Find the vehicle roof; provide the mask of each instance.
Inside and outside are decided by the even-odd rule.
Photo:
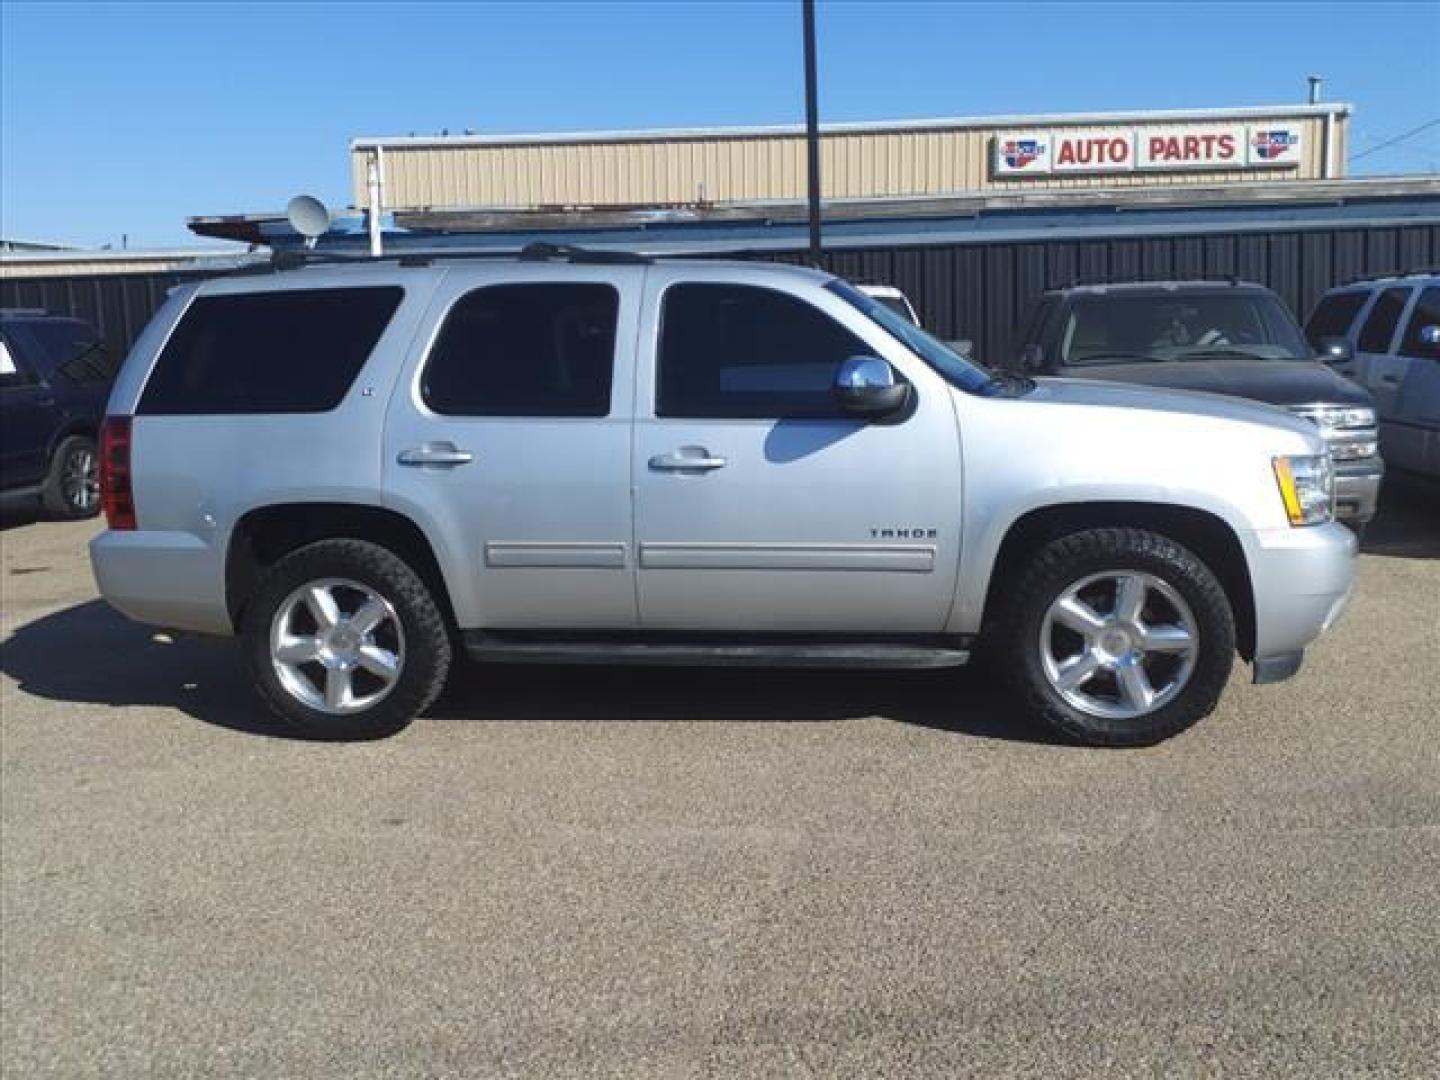
[[[1416,271],[1412,272],[1361,278],[1327,290],[1326,295],[1344,292],[1366,291],[1378,288],[1387,288],[1399,286],[1428,286],[1440,283],[1440,272],[1432,271]]]
[[[8,324],[23,323],[74,323],[93,331],[93,327],[85,319],[66,313],[52,313],[42,309],[14,308],[0,308],[0,321]]]
[[[1183,292],[1221,292],[1238,291],[1272,293],[1270,289],[1257,282],[1222,280],[1175,280],[1171,281],[1137,281],[1075,284],[1047,290],[1046,296],[1086,295],[1097,296],[1116,294],[1131,296],[1165,296]]]
[[[484,276],[491,277],[496,269],[511,268],[517,271],[545,270],[547,275],[592,274],[597,269],[653,265],[669,270],[678,269],[694,272],[697,277],[725,277],[799,280],[823,283],[833,279],[834,275],[811,267],[755,260],[685,259],[656,257],[653,261],[639,260],[628,253],[618,253],[614,262],[605,260],[606,252],[600,251],[584,259],[555,258],[527,259],[509,256],[481,257],[439,253],[421,254],[407,252],[389,256],[337,260],[321,258],[296,266],[282,267],[265,266],[248,268],[211,278],[198,285],[200,292],[282,291],[287,288],[397,283],[415,277],[423,277],[454,270],[486,271]]]

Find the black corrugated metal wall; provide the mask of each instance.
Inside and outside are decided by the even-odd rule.
[[[1043,290],[1079,281],[1090,282],[1238,277],[1272,287],[1302,320],[1325,290],[1358,278],[1440,265],[1440,223],[1377,228],[1160,236],[1116,236],[1099,239],[869,249],[826,253],[825,268],[851,280],[895,285],[910,297],[927,328],[943,339],[971,338],[978,359],[1009,355],[1030,305]],[[803,262],[803,253],[783,255],[784,261]]]
[[[123,355],[164,300],[169,289],[183,280],[191,280],[196,276],[171,272],[85,276],[0,279],[0,308],[37,308],[81,317],[96,327],[105,343],[118,355]]]
[[[1440,223],[1362,228],[1336,228],[1268,233],[1238,232],[1162,236],[1117,234],[1106,238],[892,247],[829,252],[824,260],[830,270],[852,280],[896,285],[912,299],[928,329],[945,339],[971,338],[977,358],[1000,357],[1013,351],[1016,329],[1035,297],[1045,289],[1079,280],[1089,282],[1236,277],[1269,285],[1303,318],[1324,290],[1362,276],[1399,272],[1440,264]],[[193,275],[155,274],[0,280],[0,307],[41,307],[90,319],[114,348],[126,350],[172,285]],[[803,251],[765,256],[789,262],[804,261]]]

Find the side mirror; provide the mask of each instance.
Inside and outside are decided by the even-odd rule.
[[[833,387],[833,393],[841,409],[851,415],[874,419],[896,413],[905,406],[909,398],[910,384],[901,381],[889,363],[877,357],[869,356],[852,356],[844,361],[837,371]]]
[[[1045,366],[1045,357],[1043,345],[1035,344],[1028,344],[1022,349],[1019,360],[1019,365],[1022,372],[1035,373],[1043,371]]]
[[[957,354],[965,358],[969,359],[973,358],[973,341],[970,339],[957,339],[945,343]]]
[[[1325,337],[1320,340],[1317,347],[1317,356],[1322,362],[1334,366],[1343,366],[1351,364],[1354,359],[1353,349],[1347,338],[1341,337]]]

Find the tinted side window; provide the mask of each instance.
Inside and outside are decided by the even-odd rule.
[[[1384,353],[1389,350],[1396,325],[1402,313],[1410,292],[1409,288],[1394,288],[1386,290],[1379,295],[1362,328],[1357,343],[1357,349],[1363,352]]]
[[[1322,339],[1329,337],[1347,337],[1355,319],[1368,297],[1365,291],[1335,294],[1322,298],[1307,321],[1305,329],[1307,337],[1311,344],[1318,348]]]
[[[619,296],[615,287],[601,284],[550,283],[489,286],[468,293],[452,307],[431,351],[422,377],[421,392],[425,404],[438,414],[471,416],[598,417],[609,414]]]
[[[666,290],[662,314],[656,406],[657,416],[695,418],[843,417],[834,400],[832,389],[837,367],[849,356],[873,354],[873,350],[822,311],[794,297],[767,288],[711,284],[681,284]]]
[[[403,291],[399,286],[305,290],[202,297],[192,302],[155,363],[138,408],[139,413],[172,415],[324,412],[339,405],[402,300]]]
[[[1440,327],[1440,287],[1431,286],[1423,289],[1413,309],[1400,346],[1399,353],[1406,356],[1435,358],[1440,357],[1440,345],[1423,342],[1421,332],[1427,327]]]

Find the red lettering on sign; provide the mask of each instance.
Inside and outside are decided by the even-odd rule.
[[[1128,160],[1130,145],[1126,140],[1116,137],[1109,140],[1109,155],[1111,163],[1123,164]]]
[[[1235,141],[1232,135],[1228,134],[1224,134],[1219,137],[1219,157],[1222,159],[1230,159],[1234,157],[1235,151]]]
[[[1199,138],[1195,136],[1187,136],[1184,141],[1184,158],[1187,160],[1195,160],[1199,158],[1200,154],[1199,148],[1200,144]]]

